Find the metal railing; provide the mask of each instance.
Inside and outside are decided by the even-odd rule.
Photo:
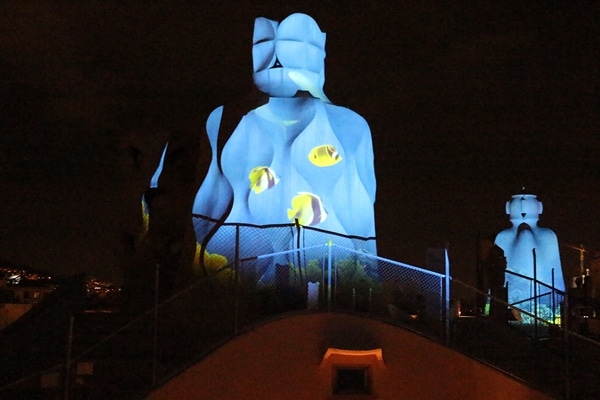
[[[343,237],[327,232],[302,228],[300,234],[297,226],[270,226],[267,232],[256,233],[257,226],[232,226],[231,237],[255,237],[257,251],[252,254],[250,244],[235,243],[232,259],[212,258],[220,246],[210,247],[198,268],[198,277],[190,286],[134,319],[125,314],[83,314],[75,317],[69,330],[66,357],[51,367],[33,371],[29,376],[0,385],[0,399],[20,399],[42,394],[47,398],[80,399],[137,399],[203,357],[225,341],[255,325],[289,312],[344,312],[357,313],[409,329],[505,371],[558,398],[571,399],[599,398],[600,365],[600,348],[597,342],[568,331],[568,326],[554,314],[534,313],[483,292],[450,277],[450,266],[446,255],[446,273],[442,274],[370,254],[362,250],[361,238]],[[568,315],[568,304],[563,294],[550,287],[550,291],[540,290],[536,303]],[[272,240],[268,246],[260,240],[269,235],[280,238],[278,243],[295,243],[286,250],[260,252],[266,248],[273,248]],[[322,244],[304,246],[303,239]]]

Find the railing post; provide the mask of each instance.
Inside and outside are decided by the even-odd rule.
[[[551,271],[552,287],[551,297],[552,315],[552,323],[555,324],[556,322],[556,305],[555,298],[556,294],[555,287],[555,282],[554,269],[553,267]]]
[[[294,223],[296,228],[297,233],[296,236],[296,248],[298,251],[296,254],[297,262],[297,266],[301,274],[302,266],[302,261],[300,251],[302,241],[301,240],[301,235],[306,232],[302,232],[300,223],[299,222],[298,218],[296,218]]]
[[[532,249],[533,259],[533,271],[534,277],[533,275],[534,292],[533,296],[534,300],[534,309],[532,314],[534,315],[534,339],[537,340],[538,338],[538,297],[537,299],[538,294],[537,285],[538,287],[537,274],[537,267],[536,252],[535,248]]]
[[[239,306],[239,301],[238,296],[239,296],[237,284],[238,279],[239,261],[239,249],[240,233],[240,229],[239,224],[236,224],[235,254],[233,278],[234,280],[233,284],[234,306],[234,317],[233,332],[236,336],[238,332]]]
[[[71,359],[72,351],[73,333],[74,317],[72,314],[69,318],[68,336],[66,349],[65,366],[64,389],[64,399],[69,400],[70,396],[71,374],[71,365],[72,361]]]
[[[332,242],[330,239],[327,244],[328,246],[328,291],[327,295],[328,299],[328,311],[331,312],[332,286]]]
[[[449,345],[450,339],[450,266],[447,246],[445,249],[445,317],[446,339],[446,344]]]
[[[299,249],[301,245],[301,226],[299,223],[298,217],[297,219],[296,217],[294,224],[296,228],[297,232],[296,241],[296,248]]]
[[[564,343],[565,347],[564,351],[565,357],[565,399],[570,400],[570,387],[571,383],[570,372],[570,341],[569,322],[570,308],[568,292],[566,292],[564,296],[563,305],[563,312],[561,316],[561,320],[563,328],[564,336]]]
[[[157,377],[157,362],[158,344],[157,345],[158,338],[158,315],[159,293],[159,279],[160,265],[158,262],[155,266],[155,278],[154,299],[153,322],[152,354],[152,388],[156,387]]]

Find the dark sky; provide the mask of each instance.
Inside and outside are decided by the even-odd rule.
[[[0,6],[0,259],[60,273],[87,272],[109,278],[122,268],[120,239],[136,225],[139,200],[170,131],[191,131],[203,138],[205,116],[216,106],[243,96],[252,87],[251,38],[254,18],[261,16],[280,20],[296,10],[313,16],[327,35],[326,94],[334,102],[364,115],[372,130],[378,186],[376,210],[379,255],[423,266],[426,249],[449,243],[454,268],[468,274],[475,262],[476,237],[494,235],[509,224],[503,205],[524,186],[545,204],[540,224],[554,230],[560,239],[564,273],[569,276],[578,264],[578,253],[563,245],[583,243],[590,250],[600,247],[600,67],[599,2],[457,1],[445,2],[393,1],[298,2],[296,7],[281,1],[236,2],[160,1],[32,1],[4,0]],[[126,153],[131,144],[144,151],[140,168],[133,169]],[[206,160],[209,150],[203,147],[200,160]]]

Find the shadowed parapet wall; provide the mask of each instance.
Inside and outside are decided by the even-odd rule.
[[[258,327],[230,341],[150,394],[146,400],[187,399],[273,399],[278,398],[301,399],[333,399],[333,372],[335,357],[324,357],[329,349],[366,350],[381,349],[382,360],[372,356],[375,365],[372,380],[372,398],[391,399],[497,399],[514,399],[547,400],[551,398],[492,368],[409,331],[380,322],[354,316],[328,313],[293,316],[280,319]]]
[[[0,330],[11,324],[32,308],[34,304],[13,304],[9,303],[7,304],[0,304]]]

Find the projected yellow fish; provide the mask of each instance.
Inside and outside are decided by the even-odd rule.
[[[279,178],[271,168],[264,166],[259,166],[252,169],[248,177],[250,181],[250,188],[254,193],[259,194],[266,190],[270,189],[274,186],[279,182]]]
[[[147,204],[143,196],[142,197],[141,203],[142,219],[142,229],[139,236],[139,240],[141,241],[146,235],[149,229],[149,209]]]
[[[312,164],[321,167],[325,167],[332,166],[340,162],[342,159],[341,155],[338,153],[334,146],[330,145],[322,145],[314,148],[309,152],[308,157]]]
[[[303,225],[312,226],[324,222],[327,217],[326,211],[320,198],[312,193],[306,192],[300,192],[291,200],[292,208],[288,210],[288,219],[293,220],[298,219],[299,224]]]
[[[222,255],[215,253],[209,253],[208,251],[204,251],[203,264],[206,269],[209,273],[213,272],[218,271],[222,268],[228,265],[228,261],[226,257]],[[196,249],[194,257],[193,264],[195,267],[199,267],[201,265],[200,260],[200,256],[202,253],[202,247],[200,243],[196,243]]]

